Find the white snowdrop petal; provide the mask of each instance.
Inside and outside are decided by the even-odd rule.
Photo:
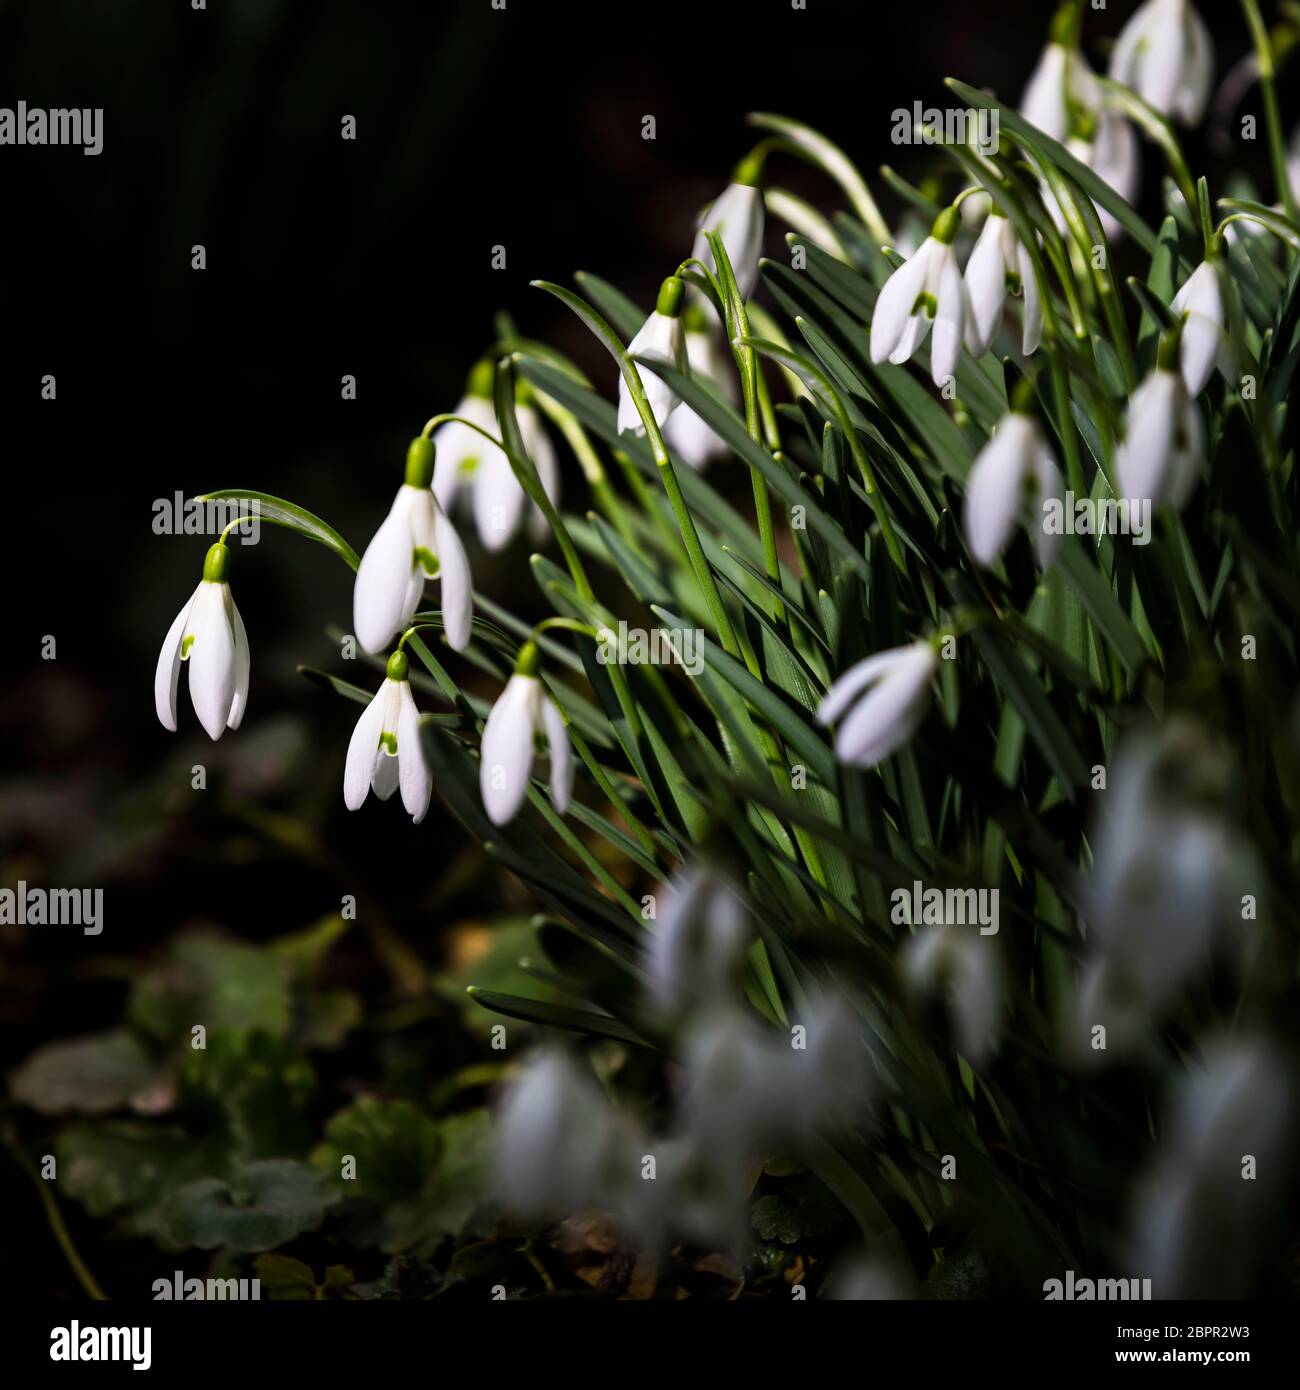
[[[226,606],[234,640],[235,675],[233,696],[228,718],[228,728],[239,729],[246,708],[251,664],[250,653],[245,626],[227,585]]]
[[[991,213],[968,260],[965,276],[971,310],[967,344],[974,356],[981,356],[989,349],[997,330],[1006,296],[1006,267],[1004,255],[1002,229],[1007,222],[1004,218]]]
[[[878,296],[873,313],[870,332],[870,352],[873,363],[894,360],[894,354],[909,327],[917,299],[926,287],[928,268],[934,242],[928,238],[912,257],[892,273]],[[912,346],[913,350],[923,335],[921,331]]]
[[[505,548],[518,529],[526,497],[504,452],[496,450],[484,461],[476,475],[472,494],[474,515],[479,538],[485,549],[494,552]]]
[[[192,702],[201,724],[212,739],[219,739],[227,725],[235,692],[235,651],[234,637],[225,608],[226,584],[204,581],[194,601],[186,628],[194,638],[189,657],[189,685]]]
[[[181,646],[191,608],[198,595],[197,588],[179,611],[163,640],[155,673],[155,705],[157,716],[164,727],[174,733],[177,728],[177,694],[181,661]]]
[[[400,682],[400,706],[398,718],[398,770],[403,805],[415,824],[419,824],[425,817],[431,799],[432,778],[425,759],[420,731],[420,720],[410,683]]]
[[[544,692],[540,700],[540,715],[550,751],[550,785],[552,802],[556,811],[562,814],[566,812],[571,799],[574,779],[574,765],[572,749],[560,710]]]
[[[366,651],[373,654],[382,651],[401,627],[408,614],[409,597],[413,576],[413,540],[409,524],[410,500],[406,494],[418,491],[403,484],[388,516],[375,534],[363,555],[354,584],[353,607],[353,626],[356,637]]]
[[[955,375],[963,342],[966,320],[969,314],[966,287],[951,248],[947,248],[947,253],[939,263],[936,284],[937,308],[931,344],[931,373],[934,384],[939,387]]]
[[[379,801],[387,801],[399,785],[401,755],[393,755],[381,748],[375,763],[375,767],[372,779],[372,789]]]
[[[468,646],[471,634],[473,610],[472,583],[468,561],[462,544],[454,526],[447,516],[439,508],[434,517],[436,552],[440,564],[439,575],[440,599],[447,641],[454,651],[462,651]]]
[[[1175,429],[1175,402],[1180,380],[1168,371],[1153,371],[1132,396],[1128,413],[1126,437],[1116,454],[1116,475],[1121,495],[1127,498],[1150,499],[1157,506],[1163,499],[1163,490],[1171,454]]]
[[[541,693],[537,677],[513,674],[489,714],[481,741],[480,786],[485,811],[495,825],[504,825],[514,818],[525,801],[532,769],[536,703]]]
[[[835,749],[841,761],[862,767],[875,766],[906,743],[924,716],[928,700],[928,685],[935,668],[934,654],[927,646],[917,647],[898,660],[851,711],[840,725]]]
[[[366,707],[355,725],[349,744],[345,762],[344,785],[344,799],[347,809],[355,811],[363,804],[370,790],[380,752],[379,744],[384,710],[383,692],[382,688]]]
[[[889,669],[910,649],[906,645],[882,651],[855,663],[844,671],[833,683],[818,708],[816,717],[819,723],[826,726],[835,723],[867,686]]]
[[[1003,418],[993,437],[977,457],[967,481],[964,515],[966,537],[973,557],[984,567],[992,565],[1007,543],[1021,513],[1026,472],[1033,467],[1032,456],[1036,442],[1034,426],[1026,416],[1012,413]]]

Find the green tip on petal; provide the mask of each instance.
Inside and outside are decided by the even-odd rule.
[[[476,363],[467,380],[467,395],[492,400],[494,391],[495,365],[491,360],[486,358]]]
[[[218,542],[211,546],[206,555],[203,572],[203,579],[208,582],[223,583],[227,581],[229,565],[229,549],[225,544]]]
[[[943,209],[935,220],[931,230],[931,235],[936,241],[949,246],[955,242],[961,223],[961,217],[960,210],[954,206],[950,206]]]
[[[658,314],[674,319],[680,316],[684,302],[685,284],[683,280],[675,276],[670,276],[663,281],[659,293],[656,306]]]
[[[515,663],[515,674],[535,677],[540,669],[540,652],[536,642],[528,641],[521,647]]]
[[[409,678],[409,661],[404,651],[398,650],[391,655],[387,663],[386,674],[388,679],[399,682],[406,682]]]
[[[408,485],[423,489],[430,486],[434,471],[436,452],[436,447],[431,439],[423,435],[413,439],[408,447],[406,462],[405,481]]]
[[[744,157],[736,166],[732,176],[732,183],[755,188],[760,185],[762,174],[764,152],[761,147],[757,147]]]

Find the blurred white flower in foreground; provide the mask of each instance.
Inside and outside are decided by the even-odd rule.
[[[674,276],[663,280],[655,309],[626,348],[627,357],[645,356],[684,369],[686,365],[682,312],[685,286],[683,281]],[[661,431],[679,403],[679,397],[652,369],[636,364],[644,393],[651,412]],[[645,426],[625,377],[620,371],[617,427],[619,434],[630,431],[640,435],[645,433]]]
[[[1206,735],[1185,719],[1174,719],[1157,734],[1142,734],[1122,748],[1106,793],[1106,812],[1092,840],[1094,861],[1087,915],[1089,926],[1087,967],[1079,999],[1080,1047],[1086,1049],[1090,1030],[1100,1023],[1107,1028],[1107,1051],[1120,1054],[1141,1038],[1218,947],[1243,945],[1241,896],[1259,890],[1259,868],[1250,845],[1238,831],[1231,801],[1232,770]],[[1104,1052],[1089,1060],[1105,1061]]]
[[[870,328],[870,354],[873,362],[907,363],[933,329],[931,348],[931,377],[938,387],[955,374],[963,341],[974,331],[967,288],[956,259],[954,244],[960,227],[960,210],[948,206],[936,218],[928,238],[911,258],[893,272],[877,297]]]
[[[372,789],[379,800],[387,800],[400,785],[403,806],[417,825],[425,818],[431,797],[432,779],[426,763],[421,742],[419,717],[409,681],[409,661],[403,652],[395,652],[389,659],[384,683],[359,718],[348,746],[344,779],[344,801],[349,811],[359,809]]]
[[[1165,1131],[1158,1162],[1139,1190],[1135,1204],[1133,1267],[1151,1279],[1156,1298],[1249,1298],[1254,1278],[1282,1253],[1277,1249],[1288,1233],[1276,1230],[1276,1200],[1289,1181],[1293,1089],[1284,1060],[1261,1040],[1216,1041],[1204,1050],[1204,1063],[1183,1079]]]
[[[201,582],[173,622],[163,642],[155,673],[155,708],[160,721],[170,732],[177,730],[177,694],[181,663],[188,663],[190,697],[200,723],[214,741],[228,728],[237,729],[245,711],[250,671],[250,655],[245,628],[227,582],[229,551],[220,541],[209,548]]]
[[[535,736],[544,736],[549,749],[551,798],[557,812],[564,814],[571,798],[574,774],[572,752],[561,711],[544,688],[538,674],[540,661],[537,645],[530,641],[521,648],[514,672],[488,715],[481,742],[480,787],[484,806],[494,825],[505,825],[517,815],[526,797],[533,766]]]
[[[1201,263],[1177,293],[1171,307],[1175,317],[1181,319],[1180,368],[1188,393],[1195,399],[1204,389],[1217,366],[1229,377],[1227,328],[1219,268],[1213,259]]]
[[[1178,354],[1162,345],[1160,361],[1130,398],[1125,425],[1125,435],[1116,452],[1115,471],[1120,496],[1130,499],[1149,499],[1153,507],[1167,504],[1181,510],[1192,494],[1204,463],[1204,432],[1200,414],[1180,373]]]
[[[836,736],[835,751],[841,762],[870,769],[906,744],[922,721],[929,705],[931,681],[937,672],[940,658],[934,645],[926,640],[882,651],[853,665],[831,685],[817,712],[818,721],[826,726],[843,719]]]
[[[1022,354],[1028,356],[1036,351],[1041,341],[1043,318],[1032,260],[1009,219],[995,209],[990,212],[967,264],[965,278],[973,327],[967,337],[973,354],[980,357],[989,350],[998,329],[1008,295],[1023,296]]]
[[[991,1053],[996,1042],[1004,995],[999,955],[991,937],[984,937],[967,925],[919,926],[903,947],[902,968],[904,980],[919,996],[943,998],[960,1052],[975,1065]]]
[[[430,490],[435,451],[430,439],[421,437],[413,441],[408,452],[406,480],[398,492],[389,513],[364,552],[355,580],[353,600],[355,633],[364,650],[376,654],[409,624],[422,596],[426,577],[437,577],[447,642],[458,652],[469,644],[472,618],[472,591],[468,562],[458,534]]]
[[[967,480],[964,514],[965,535],[973,557],[983,566],[990,567],[1008,543],[1017,522],[1024,520],[1043,569],[1050,564],[1058,536],[1046,530],[1041,505],[1045,499],[1062,496],[1062,484],[1058,467],[1035,418],[1015,408],[1006,414],[976,459]]]
[[[540,508],[529,502],[504,451],[494,440],[503,437],[491,398],[493,370],[491,362],[482,362],[472,372],[468,389],[454,412],[463,419],[444,422],[431,435],[437,451],[432,487],[438,503],[449,515],[468,498],[481,544],[489,551],[502,550],[517,533],[527,504],[535,539],[546,535],[546,523]],[[521,387],[514,410],[525,449],[536,467],[545,493],[553,502],[559,503],[559,468],[554,449],[539,414]],[[486,439],[472,424],[493,437]]]
[[[1214,68],[1213,47],[1208,28],[1188,0],[1145,0],[1124,25],[1112,53],[1109,72],[1112,79],[1132,89],[1165,118],[1177,118],[1188,126],[1200,121],[1210,94]]]
[[[607,1202],[617,1190],[625,1163],[621,1158],[621,1135],[612,1106],[587,1069],[561,1049],[548,1049],[529,1061],[506,1095],[497,1127],[495,1172],[498,1195],[510,1209],[523,1215],[540,1217]]]
[[[741,166],[734,180],[705,211],[699,219],[692,255],[716,273],[716,265],[705,234],[712,231],[719,234],[731,264],[741,298],[748,298],[757,277],[765,223],[765,207],[762,192],[754,183],[757,174]]]
[[[661,1007],[672,1011],[712,1003],[737,986],[739,965],[751,936],[746,907],[730,883],[707,866],[696,865],[689,868],[676,883],[663,885],[655,895],[659,899],[648,956],[649,987]]]

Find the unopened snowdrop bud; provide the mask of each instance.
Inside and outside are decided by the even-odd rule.
[[[1146,0],[1131,16],[1118,37],[1111,57],[1110,77],[1133,90],[1165,117],[1180,119],[1186,125],[1195,125],[1203,114],[1211,88],[1214,66],[1213,46],[1208,28],[1188,0]]]
[[[439,579],[444,626],[449,644],[459,652],[469,644],[472,616],[472,590],[468,561],[456,530],[430,490],[436,451],[431,439],[420,436],[409,447],[405,480],[386,518],[363,554],[354,585],[354,631],[365,651],[379,653],[408,625],[420,602],[426,577]]]
[[[574,771],[571,748],[561,711],[544,689],[539,676],[540,658],[536,643],[528,642],[520,650],[515,670],[492,709],[485,724],[481,747],[480,786],[484,806],[494,825],[505,825],[517,815],[526,797],[533,766],[535,737],[543,735],[549,747],[551,800],[556,810],[563,815],[571,799]]]
[[[992,1050],[996,1041],[1003,1000],[1003,984],[997,950],[991,937],[985,937],[965,926],[922,926],[906,943],[903,955],[903,975],[910,987],[921,995],[944,995],[959,1050],[973,1063],[981,1062]]]
[[[393,653],[387,664],[385,681],[358,720],[349,744],[345,765],[344,798],[348,810],[360,809],[371,789],[380,800],[386,800],[400,787],[403,805],[417,825],[425,818],[431,797],[432,779],[422,749],[419,716],[410,686],[408,657],[400,650]]]
[[[973,355],[980,356],[989,350],[998,329],[1007,295],[1024,295],[1022,353],[1027,357],[1037,350],[1041,340],[1043,320],[1032,259],[1017,235],[1011,221],[995,208],[990,213],[968,261],[965,276],[970,308],[966,340]]]
[[[661,889],[662,905],[657,913],[648,964],[651,990],[662,1008],[675,1011],[718,1000],[736,981],[737,969],[751,935],[746,908],[731,884],[707,867],[692,867],[674,884]]]
[[[834,682],[819,707],[816,718],[825,726],[844,718],[836,735],[835,752],[842,763],[870,769],[906,744],[924,717],[930,698],[930,682],[938,670],[939,656],[935,646],[927,640],[883,651],[853,665]]]
[[[870,350],[873,362],[907,363],[933,329],[931,349],[931,376],[937,387],[954,375],[971,314],[967,291],[953,248],[960,226],[960,209],[947,207],[936,217],[930,235],[913,256],[893,273],[879,294],[871,323]]]
[[[628,357],[643,356],[666,362],[684,371],[686,363],[682,313],[685,289],[685,283],[675,275],[663,280],[655,309],[627,347]],[[639,369],[640,380],[652,413],[661,430],[680,400],[664,380],[649,369]],[[617,426],[619,433],[630,431],[643,435],[645,427],[625,377],[620,373]]]
[[[617,1136],[610,1104],[586,1070],[559,1049],[545,1052],[530,1062],[507,1094],[497,1126],[495,1163],[496,1189],[505,1206],[522,1215],[541,1216],[599,1202],[606,1196],[611,1154]]]
[[[978,456],[967,479],[964,517],[966,540],[974,559],[986,568],[992,565],[1007,545],[1017,521],[1026,521],[1041,567],[1050,565],[1057,538],[1044,524],[1042,502],[1063,494],[1059,469],[1035,418],[1029,413],[1032,390],[1027,381],[1020,382],[1024,390]]]
[[[1130,499],[1150,499],[1152,506],[1168,504],[1179,510],[1186,503],[1197,482],[1204,456],[1204,432],[1200,416],[1180,373],[1179,333],[1171,333],[1162,338],[1156,367],[1132,395],[1127,413],[1125,437],[1117,451],[1115,466],[1120,495]]]
[[[1230,375],[1227,330],[1218,259],[1214,256],[1201,263],[1178,292],[1172,304],[1172,311],[1181,321],[1180,369],[1188,392],[1192,398],[1199,396],[1218,364],[1225,375]]]
[[[181,663],[188,662],[190,696],[200,723],[214,741],[228,728],[237,729],[245,711],[250,671],[250,658],[245,628],[227,582],[230,550],[220,541],[208,549],[201,582],[169,628],[161,649],[155,675],[155,702],[158,719],[170,732],[177,730],[177,692]]]
[[[762,162],[751,155],[737,167],[731,183],[699,219],[692,255],[716,273],[712,252],[705,233],[714,232],[721,237],[742,298],[749,296],[757,277],[765,223],[765,207],[762,193],[758,185]]]

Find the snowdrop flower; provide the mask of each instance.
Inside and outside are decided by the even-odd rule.
[[[929,704],[929,685],[939,666],[938,649],[929,641],[920,641],[880,652],[853,665],[834,682],[818,709],[817,718],[824,726],[835,722],[848,712],[836,736],[835,751],[841,762],[863,768],[871,768],[905,745],[923,718]]]
[[[1274,1255],[1268,1224],[1276,1224],[1277,1204],[1287,1177],[1294,1098],[1286,1057],[1265,1039],[1255,1038],[1214,1039],[1203,1048],[1203,1068],[1182,1079],[1166,1125],[1160,1156],[1135,1195],[1132,1267],[1147,1274],[1157,1299],[1249,1298],[1253,1280]],[[1246,1181],[1245,1162],[1248,1155],[1254,1164]]]
[[[469,566],[458,534],[429,488],[435,465],[435,447],[430,439],[419,437],[409,446],[405,479],[386,518],[364,552],[356,577],[353,600],[355,633],[363,648],[372,654],[383,650],[397,633],[405,628],[419,605],[426,576],[439,578],[442,610],[448,643],[459,652],[469,641],[472,616],[472,596]]]
[[[1176,117],[1188,126],[1199,122],[1208,100],[1213,76],[1214,58],[1209,30],[1188,0],[1145,0],[1127,22],[1116,41],[1110,64],[1110,78],[1137,92],[1146,102],[1167,118]]]
[[[1200,264],[1175,296],[1172,306],[1173,315],[1181,320],[1180,370],[1189,395],[1195,399],[1205,388],[1217,364],[1229,375],[1227,328],[1217,258],[1210,258]]]
[[[736,982],[738,966],[751,936],[746,908],[732,885],[707,867],[693,867],[674,885],[664,885],[662,908],[657,914],[648,963],[650,987],[661,1006],[675,1010],[714,999]]]
[[[469,500],[481,544],[489,551],[501,551],[518,531],[528,499],[500,445],[478,433],[480,429],[497,438],[501,434],[492,399],[494,365],[486,360],[474,367],[465,395],[455,409],[460,419],[445,422],[433,432],[436,460],[432,486],[437,503],[450,515],[456,506]],[[545,494],[554,502],[559,501],[559,470],[554,448],[522,382],[514,410],[526,452],[536,466]],[[545,521],[540,509],[531,503],[531,530],[538,540],[545,536]]]
[[[537,644],[528,641],[520,650],[514,672],[491,711],[485,724],[481,746],[480,786],[484,806],[493,824],[505,825],[515,817],[525,800],[532,771],[535,736],[544,735],[550,750],[550,793],[555,809],[563,815],[571,799],[574,771],[571,749],[561,711],[544,689],[538,675],[540,660]]]
[[[699,218],[692,254],[716,274],[716,266],[706,236],[706,232],[715,232],[720,236],[735,277],[741,299],[748,297],[757,277],[765,223],[765,207],[762,192],[757,186],[758,166],[751,160],[745,160],[737,169],[732,182]]]
[[[964,517],[966,540],[974,559],[985,568],[991,566],[1005,547],[1018,520],[1026,519],[1041,568],[1049,566],[1058,537],[1045,526],[1040,503],[1049,498],[1061,496],[1062,488],[1058,467],[1035,418],[1029,413],[1032,390],[1027,381],[1020,383],[1025,389],[977,457],[967,481]]]
[[[607,1197],[619,1131],[610,1104],[589,1073],[564,1052],[550,1049],[531,1061],[507,1094],[496,1129],[495,1184],[503,1203],[520,1214],[541,1216],[596,1203]]]
[[[872,362],[907,363],[933,328],[934,335],[931,347],[931,377],[938,387],[955,374],[963,338],[971,331],[972,319],[966,286],[957,263],[954,244],[960,225],[960,210],[949,206],[936,217],[930,235],[911,259],[895,270],[880,292],[871,322],[870,347]]]
[[[250,658],[245,628],[228,586],[229,549],[221,540],[208,549],[201,582],[170,627],[162,645],[155,673],[155,702],[158,719],[170,732],[177,730],[177,691],[181,664],[188,661],[190,696],[202,727],[216,741],[227,727],[237,730],[245,711],[250,671]]]
[[[666,362],[684,371],[686,364],[682,313],[685,285],[681,279],[671,275],[662,282],[655,310],[634,337],[626,350],[627,357],[644,356]],[[666,382],[650,369],[638,368],[642,386],[653,416],[661,430],[680,400]],[[646,431],[625,377],[620,372],[617,426],[619,434],[631,430],[639,435]]]
[[[344,800],[349,811],[359,809],[372,789],[380,800],[386,800],[400,787],[403,805],[417,825],[425,818],[431,796],[432,779],[422,750],[419,717],[409,681],[409,660],[399,649],[388,660],[385,681],[358,720],[347,750],[344,780]]]
[[[990,213],[968,261],[965,276],[973,327],[968,338],[972,353],[979,357],[989,350],[1000,322],[1007,295],[1023,295],[1024,303],[1022,338],[1022,353],[1027,357],[1036,351],[1041,341],[1043,319],[1032,259],[1027,249],[1020,241],[1010,220],[994,208]]]
[[[1138,142],[1131,125],[1116,111],[1106,108],[1102,89],[1079,51],[1071,13],[1063,10],[1054,29],[1054,39],[1046,46],[1024,92],[1021,103],[1022,115],[1046,134],[1060,142],[1126,200],[1131,201],[1137,190],[1139,167]],[[1122,228],[1108,211],[1097,208],[1107,238],[1116,239]],[[1045,192],[1048,207],[1058,227],[1065,229],[1064,218],[1053,197]]]
[[[726,451],[726,445],[695,411],[681,402],[668,419],[662,432],[672,453],[693,470],[702,469],[711,458]],[[736,400],[735,378],[727,355],[722,352],[715,335],[693,323],[694,308],[688,308],[684,316],[685,326],[684,339],[686,360],[691,375],[704,378],[732,403]]]
[[[903,976],[911,988],[922,995],[944,994],[959,1049],[972,1062],[978,1063],[992,1051],[1002,1010],[1003,990],[999,959],[991,938],[980,935],[967,926],[923,926],[906,943],[903,956]]]
[[[1203,463],[1204,435],[1201,417],[1179,372],[1179,334],[1163,337],[1156,367],[1132,395],[1127,412],[1125,438],[1117,450],[1115,462],[1116,478],[1121,496],[1132,499],[1150,499],[1152,507],[1167,504],[1180,510],[1192,493]]]

